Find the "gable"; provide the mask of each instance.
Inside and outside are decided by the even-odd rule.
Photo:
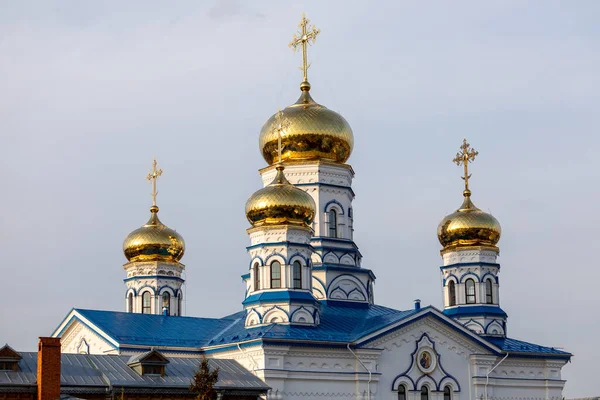
[[[0,359],[13,360],[17,361],[21,359],[21,355],[13,349],[7,344],[0,348]]]
[[[61,337],[61,353],[86,354],[106,354],[112,352],[117,352],[118,344],[99,329],[76,314],[72,312],[58,329],[53,333],[53,337]]]

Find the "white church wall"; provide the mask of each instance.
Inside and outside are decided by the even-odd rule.
[[[61,336],[61,353],[84,354],[118,354],[117,350],[112,345],[99,335],[80,322],[78,321],[74,321]]]

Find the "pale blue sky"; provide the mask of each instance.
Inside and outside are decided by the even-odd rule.
[[[376,302],[400,309],[411,308],[413,298],[441,307],[440,260],[436,224],[461,203],[460,168],[450,163],[464,136],[481,153],[472,168],[473,200],[478,207],[494,214],[502,224],[501,255],[501,305],[509,313],[509,336],[572,351],[576,357],[563,370],[567,397],[600,395],[597,373],[600,297],[598,293],[597,228],[600,224],[600,162],[597,156],[600,145],[600,3],[592,1],[333,2],[155,1],[4,1],[0,1],[0,185],[0,239],[4,256],[0,268],[5,304],[0,311],[0,340],[22,350],[34,350],[38,336],[48,335],[72,307],[124,310],[122,239],[147,220],[151,189],[145,178],[154,155],[165,172],[159,183],[161,219],[186,238],[187,315],[220,316],[240,310],[245,290],[239,276],[247,271],[245,200],[262,185],[257,170],[265,165],[257,147],[260,128],[273,112],[297,100],[301,58],[286,47],[303,12],[323,31],[310,52],[312,93],[317,101],[343,114],[353,127],[356,141],[350,162],[356,171],[355,238],[364,257],[363,265],[376,273]]]

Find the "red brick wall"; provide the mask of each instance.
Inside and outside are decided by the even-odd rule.
[[[61,347],[60,338],[40,337],[38,349],[37,379],[38,391],[38,400],[55,400],[60,398],[61,355]]]

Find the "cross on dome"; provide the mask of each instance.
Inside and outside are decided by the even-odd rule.
[[[158,165],[156,159],[154,157],[152,170],[150,172],[147,176],[147,180],[152,182],[152,189],[153,207],[157,207],[156,201],[156,197],[158,193],[156,187],[156,183],[158,178],[162,175],[163,171],[159,168],[157,169]]]
[[[459,166],[462,164],[464,168],[464,174],[462,178],[465,182],[465,195],[470,195],[469,184],[469,180],[471,176],[468,172],[468,164],[473,162],[475,158],[479,153],[475,149],[470,147],[470,145],[465,138],[460,148],[462,152],[457,152],[456,157],[452,161]]]
[[[307,77],[307,71],[310,66],[307,61],[307,44],[314,44],[321,29],[317,29],[313,24],[307,29],[308,25],[310,21],[306,18],[305,13],[303,13],[301,21],[298,26],[300,29],[293,37],[291,42],[289,43],[289,47],[294,49],[294,53],[300,46],[302,48],[303,58],[303,63],[301,68],[303,72],[303,85],[308,85],[309,88]]]

